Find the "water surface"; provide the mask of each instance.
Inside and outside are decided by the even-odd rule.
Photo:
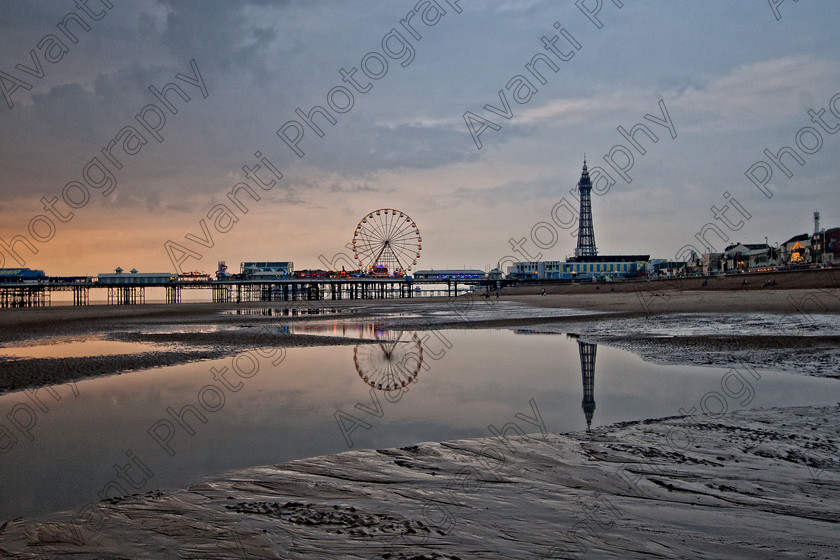
[[[575,338],[556,334],[521,334],[511,330],[453,330],[399,333],[372,323],[324,323],[320,327],[297,325],[294,332],[319,332],[379,339],[379,344],[262,350],[263,357],[253,351],[219,359],[133,372],[0,396],[0,519],[72,508],[118,493],[118,487],[134,493],[188,486],[207,474],[354,449],[404,446],[419,442],[490,436],[495,432],[567,432],[623,421],[673,415],[704,409],[713,413],[756,407],[835,404],[840,398],[840,384],[835,380],[743,369],[651,365],[628,352],[604,346],[584,345]],[[390,392],[371,388],[392,383],[406,387]]]

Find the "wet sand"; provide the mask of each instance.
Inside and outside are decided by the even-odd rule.
[[[834,559],[840,556],[837,505],[840,495],[840,462],[838,458],[840,406],[741,411],[721,416],[680,417],[624,423],[571,434],[537,434],[420,444],[398,449],[356,451],[215,475],[185,490],[114,499],[71,512],[59,513],[32,520],[11,520],[0,526],[0,546],[11,558],[128,558],[445,559],[621,558],[632,559]]]

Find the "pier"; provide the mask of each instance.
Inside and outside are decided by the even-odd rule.
[[[229,280],[149,282],[99,283],[95,278],[66,280],[59,278],[47,278],[36,282],[8,283],[0,284],[0,308],[47,307],[51,305],[53,292],[73,292],[72,306],[86,306],[91,304],[91,291],[105,290],[105,302],[109,305],[134,305],[146,303],[146,288],[164,288],[166,304],[181,304],[183,290],[210,290],[213,303],[275,302],[294,301],[391,299],[421,297],[424,287],[440,286],[441,293],[445,290],[447,296],[452,297],[476,290],[497,290],[516,282],[505,280],[471,279],[342,278],[324,278],[312,279],[296,278],[273,280]]]

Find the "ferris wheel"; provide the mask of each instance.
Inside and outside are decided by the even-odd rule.
[[[376,337],[378,343],[358,345],[354,348],[354,362],[357,373],[370,387],[384,391],[400,390],[415,380],[423,364],[423,350],[420,339],[414,333],[409,341],[407,333],[391,330],[377,332]]]
[[[403,275],[415,264],[420,255],[421,239],[418,228],[412,219],[402,211],[391,209],[380,209],[369,213],[360,221],[355,230],[352,244],[355,257],[364,270],[379,275]]]

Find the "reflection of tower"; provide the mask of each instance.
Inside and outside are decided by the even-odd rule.
[[[583,394],[582,407],[585,414],[587,425],[589,431],[596,406],[594,398],[594,380],[596,353],[597,345],[583,342],[578,340],[581,367],[583,386]]]
[[[575,256],[596,256],[597,252],[594,235],[591,206],[591,199],[590,194],[592,188],[585,159],[584,160],[582,174],[578,186],[580,201],[580,210],[578,236],[577,246],[575,252]]]

